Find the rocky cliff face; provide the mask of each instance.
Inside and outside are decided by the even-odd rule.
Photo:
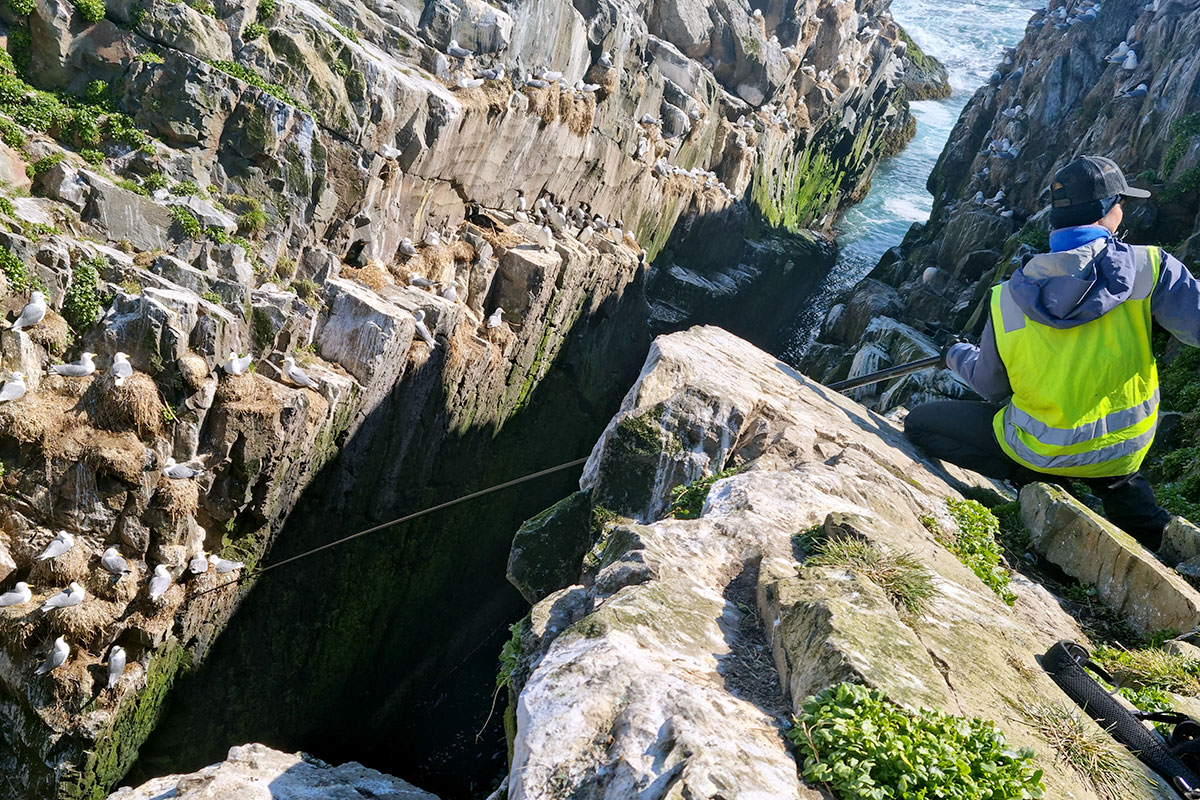
[[[1024,40],[999,63],[990,83],[978,90],[963,112],[928,183],[936,201],[928,224],[914,226],[901,247],[888,253],[868,278],[829,311],[816,345],[805,358],[803,368],[828,380],[864,373],[932,353],[947,335],[982,328],[981,303],[988,288],[1017,266],[1024,255],[1046,249],[1048,187],[1054,172],[1079,154],[1104,154],[1120,164],[1133,184],[1152,189],[1153,198],[1126,208],[1126,240],[1161,245],[1190,265],[1198,258],[1198,159],[1200,152],[1200,101],[1194,89],[1200,65],[1190,47],[1200,19],[1200,5],[1173,0],[1169,2],[1054,3],[1031,18]],[[962,396],[963,388],[946,373],[925,373],[860,391],[876,409],[914,403],[931,396]]]
[[[599,354],[610,337],[635,352],[649,330],[750,307],[828,265],[828,254],[813,235],[745,243],[750,225],[824,229],[835,212],[864,191],[878,156],[906,134],[897,32],[882,3],[736,4],[522,1],[495,7],[475,0],[401,4],[277,2],[21,2],[2,5],[8,55],[0,64],[1,271],[10,317],[37,287],[49,298],[46,319],[30,329],[0,333],[4,369],[26,374],[27,396],[0,407],[0,456],[4,463],[0,580],[31,584],[33,600],[2,610],[0,768],[14,797],[91,797],[122,775],[156,720],[174,678],[205,655],[241,597],[228,575],[189,570],[192,559],[212,552],[254,568],[315,476],[353,443],[311,505],[322,513],[359,503],[353,521],[393,510],[406,482],[429,479],[450,436],[485,438],[524,408],[573,333],[624,309],[587,352]],[[563,203],[550,235],[516,215],[518,193]],[[100,371],[83,379],[46,376],[49,363],[97,352]],[[86,592],[83,604],[44,614],[38,605],[75,580]],[[619,391],[599,356],[581,364],[584,385]],[[60,635],[71,649],[65,663],[44,677],[33,673]],[[322,687],[342,685],[360,661],[322,662]],[[344,635],[355,640],[370,627],[371,612],[343,607]],[[98,554],[116,545],[131,571],[116,578],[98,569]],[[36,560],[59,529],[75,534],[75,548],[55,559]],[[199,478],[175,480],[161,473],[168,457],[206,467]],[[123,647],[130,664],[109,689],[105,662],[114,644]],[[159,565],[170,573],[171,588],[151,601],[145,581]],[[128,353],[135,374],[119,384],[107,370],[116,352]],[[231,351],[252,356],[255,368],[238,376],[220,368]],[[289,354],[314,381],[302,389],[282,371]],[[345,698],[331,690],[320,701],[334,707]]]
[[[714,796],[734,790],[741,796],[791,798],[826,796],[800,778],[806,751],[801,728],[786,736],[807,697],[843,680],[875,687],[902,706],[994,720],[1012,748],[1031,747],[1048,797],[1171,797],[1171,791],[1073,711],[1071,702],[1038,667],[1036,658],[1059,638],[1086,639],[1067,609],[1080,608],[1049,593],[1063,584],[1010,573],[997,561],[983,567],[964,554],[989,512],[963,501],[961,492],[1002,501],[980,476],[942,470],[920,459],[893,424],[722,330],[706,327],[657,338],[639,378],[593,451],[577,494],[530,522],[515,539],[510,569],[515,584],[538,601],[501,664],[519,700],[511,723],[510,798],[586,796],[596,798]],[[1195,623],[1199,595],[1129,538],[1059,490],[1035,483],[1006,510],[1011,563],[1028,565],[1044,557],[1073,578],[1096,583],[1090,591],[1141,632]],[[1114,772],[1090,770],[1066,753],[1080,735],[1111,755]],[[929,603],[915,612],[896,591],[905,570],[930,576]],[[848,721],[837,737],[858,735]],[[1195,530],[1184,538],[1200,546]]]

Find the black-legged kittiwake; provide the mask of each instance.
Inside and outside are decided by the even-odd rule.
[[[188,569],[191,574],[203,574],[209,569],[209,563],[206,555],[201,551],[198,555],[191,557],[188,563]]]
[[[60,531],[37,558],[38,561],[43,561],[55,558],[69,551],[74,545],[74,537],[69,533],[65,531]]]
[[[453,57],[461,59],[465,59],[474,55],[473,51],[460,47],[456,40],[452,39],[449,44],[446,52]]]
[[[317,389],[320,386],[319,382],[310,377],[305,371],[295,364],[293,357],[289,355],[285,357],[284,364],[283,373],[291,383],[295,384],[303,388]]]
[[[441,291],[440,296],[445,299],[451,302],[457,302],[458,296],[456,284],[452,281]]]
[[[252,356],[248,353],[244,356],[239,357],[236,352],[231,351],[228,355],[227,359],[223,366],[224,371],[229,375],[238,376],[245,374],[251,365],[252,361]]]
[[[1139,83],[1135,88],[1125,91],[1120,94],[1120,97],[1131,99],[1138,99],[1146,97],[1148,94],[1148,88],[1146,83]]]
[[[80,359],[76,362],[64,364],[52,365],[49,369],[50,374],[78,378],[90,376],[94,373],[96,368],[93,359],[95,354],[88,352],[84,352],[80,354]]]
[[[415,322],[415,330],[422,340],[431,348],[436,348],[436,341],[424,322],[425,313],[422,309],[418,309],[412,312]]]
[[[488,329],[497,328],[501,325],[501,318],[504,310],[500,307],[498,307],[487,317],[486,326]]]
[[[0,595],[0,607],[7,607],[23,605],[28,602],[32,597],[32,592],[27,582],[17,582],[12,590],[10,590]]]
[[[45,600],[41,610],[45,612],[55,609],[66,608],[76,606],[82,603],[86,594],[82,586],[78,583],[73,581],[69,584],[67,589],[49,597]]]
[[[194,478],[204,473],[203,469],[177,463],[173,457],[168,457],[166,462],[161,471],[164,476],[170,479],[183,480]]]
[[[425,235],[423,239],[423,244],[427,246],[437,246],[442,244],[442,238],[439,232],[435,230],[430,230]]]
[[[460,76],[456,82],[457,87],[463,89],[469,89],[478,88],[484,84],[484,78],[469,78],[465,76]]]
[[[538,69],[537,78],[552,83],[556,82],[563,78],[564,74],[560,71],[554,71],[544,66]]]
[[[525,79],[523,85],[526,87],[531,88],[544,89],[549,87],[549,82],[536,78],[532,74],[528,74]]]
[[[410,238],[404,236],[399,245],[399,252],[405,256],[408,257],[416,256],[419,252]]]
[[[601,56],[598,62],[601,67],[605,69],[612,69],[614,65],[611,52],[605,51]]]
[[[59,636],[54,642],[50,652],[46,660],[35,670],[35,674],[46,674],[62,666],[66,661],[70,653],[70,647],[66,642],[64,637]]]
[[[47,311],[45,296],[41,291],[33,291],[29,302],[25,305],[12,326],[12,330],[19,331],[37,324],[43,320]]]
[[[440,282],[427,279],[414,272],[409,272],[409,284],[413,286],[424,288],[435,287],[440,286]]]
[[[125,380],[132,376],[133,370],[126,354],[122,352],[117,352],[113,357],[113,361],[110,370],[115,386],[121,386]]]
[[[502,80],[505,76],[505,69],[503,65],[498,65],[497,67],[489,69],[477,69],[475,73],[476,77],[494,81]]]
[[[245,566],[243,562],[224,559],[215,555],[210,555],[207,557],[217,573],[223,574],[235,571],[241,569]]]
[[[156,600],[164,594],[171,586],[173,579],[165,565],[159,563],[155,568],[149,582],[149,587],[148,592],[150,600]]]
[[[1139,63],[1136,51],[1130,50],[1126,55],[1122,63],[1122,69],[1129,71],[1137,70]]]
[[[115,546],[111,546],[106,549],[101,557],[100,565],[103,569],[115,575],[121,575],[130,571],[127,562],[120,554],[119,549]]]
[[[116,686],[126,667],[126,654],[123,648],[119,645],[114,645],[109,653],[108,677],[107,688],[111,689]]]
[[[0,391],[0,403],[17,401],[26,394],[26,387],[23,374],[19,371],[13,371],[1,390]]]

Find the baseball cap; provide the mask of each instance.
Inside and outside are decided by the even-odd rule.
[[[1051,205],[1054,210],[1088,205],[1118,195],[1131,198],[1147,198],[1152,194],[1148,191],[1130,187],[1121,169],[1110,159],[1098,156],[1082,156],[1069,163],[1055,173],[1051,186]]]

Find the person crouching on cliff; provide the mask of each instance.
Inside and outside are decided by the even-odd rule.
[[[1082,479],[1103,502],[1106,518],[1155,551],[1171,514],[1157,505],[1152,487],[1139,470],[1155,435],[1160,387],[1151,342],[1152,319],[1189,346],[1200,346],[1200,284],[1180,261],[1155,246],[1128,245],[1114,236],[1123,218],[1122,200],[1148,197],[1150,192],[1130,187],[1118,166],[1107,158],[1084,155],[1057,171],[1051,184],[1050,253],[1037,255],[991,291],[990,312],[978,346],[957,342],[942,349],[943,363],[989,402],[935,401],[914,408],[905,421],[906,436],[935,457],[995,478],[1024,483],[1053,477]]]

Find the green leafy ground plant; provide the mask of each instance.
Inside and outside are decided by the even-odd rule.
[[[671,492],[671,505],[668,512],[668,516],[678,519],[694,519],[700,516],[704,503],[713,484],[719,480],[740,473],[746,469],[746,465],[726,469],[707,477],[699,479],[688,484],[674,487]]]
[[[63,300],[62,314],[72,329],[77,332],[83,332],[95,324],[103,311],[99,294],[99,268],[104,266],[104,259],[83,260],[74,268],[71,281]]]
[[[959,528],[958,533],[948,544],[948,548],[1009,606],[1015,604],[1016,596],[1009,587],[1011,577],[1002,562],[1000,545],[997,540],[1001,533],[1000,522],[994,514],[977,501],[947,499],[947,509]]]
[[[843,682],[803,701],[800,715],[788,734],[803,756],[801,774],[807,782],[826,784],[840,800],[881,800],[923,798],[946,800],[991,800],[1045,797],[1041,770],[1035,769],[1031,749],[1014,750],[991,721],[958,717],[931,709],[906,710],[889,701],[883,691]]]

